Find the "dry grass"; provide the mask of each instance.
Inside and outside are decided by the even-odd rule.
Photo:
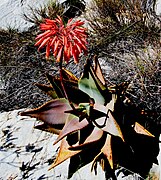
[[[161,92],[161,57],[160,42],[161,22],[153,10],[154,10],[155,3],[151,5],[151,8],[146,8],[146,1],[134,0],[93,0],[85,16],[88,21],[90,32],[89,45],[90,53],[99,55],[99,57],[105,59],[106,63],[113,69],[106,77],[110,82],[117,84],[126,81],[130,81],[130,86],[128,95],[137,106],[149,112],[151,119],[160,123],[161,119],[160,113],[161,111],[161,104],[160,106],[161,98],[160,94]]]
[[[57,0],[53,1],[50,0],[46,5],[41,6],[38,8],[34,8],[31,6],[33,5],[29,6],[29,13],[23,15],[26,20],[34,24],[34,25],[38,25],[46,18],[53,19],[58,15],[62,15],[64,11],[64,8]]]
[[[34,84],[36,82],[48,84],[45,73],[50,71],[50,73],[57,74],[58,72],[58,63],[56,63],[54,59],[51,58],[50,61],[46,61],[45,56],[45,50],[43,49],[39,53],[34,45],[37,32],[37,28],[32,28],[25,32],[19,32],[13,29],[4,30],[0,30],[0,112],[4,111],[8,111],[23,108],[30,108],[37,107],[41,105],[49,99],[47,95],[40,91]],[[68,63],[68,68],[75,74],[80,74],[79,67],[72,63]]]
[[[73,0],[67,0],[61,3],[57,0],[51,0],[45,5],[41,6],[38,8],[34,8],[31,6],[29,6],[29,13],[23,15],[26,20],[36,25],[39,25],[45,18],[54,19],[58,15],[63,17],[66,22],[68,19],[80,16],[85,9],[85,1],[83,0],[77,0],[71,1]]]
[[[123,54],[116,52],[111,55],[111,57],[105,58],[107,63],[112,67],[112,69],[108,75],[107,74],[106,79],[110,80],[112,83],[116,83],[117,84],[126,81],[130,82],[130,85],[128,90],[127,95],[137,106],[151,113],[151,119],[152,117],[154,121],[160,122],[161,103],[161,95],[160,97],[161,89],[161,51],[160,47],[154,47],[148,46],[147,48],[140,50],[138,49],[137,51]]]
[[[152,42],[157,39],[160,35],[160,19],[156,16],[154,12],[149,9],[144,8],[145,5],[139,0],[124,0],[126,1],[118,0],[93,0],[90,7],[87,11],[86,18],[88,20],[93,40],[90,42],[96,46],[94,48],[107,46],[111,43],[122,40],[126,41],[130,39],[134,44],[139,43],[137,44],[143,45],[144,41]]]
[[[30,106],[37,106],[37,104],[42,104],[46,97],[36,89],[33,85],[36,81],[44,81],[45,77],[44,71],[52,66],[47,63],[46,64],[43,54],[37,52],[37,50],[34,46],[35,31],[36,30],[32,29],[27,32],[20,33],[17,30],[11,29],[6,30],[8,31],[0,30],[0,81],[4,83],[0,90],[0,111],[7,111],[15,109],[24,108]]]

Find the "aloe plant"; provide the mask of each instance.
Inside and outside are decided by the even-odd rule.
[[[21,112],[21,116],[30,116],[43,123],[35,126],[34,128],[56,134],[58,135],[54,145],[60,141],[61,141],[59,151],[56,159],[49,168],[50,170],[66,160],[70,159],[68,178],[69,178],[79,169],[92,161],[92,165],[91,169],[97,173],[98,162],[106,173],[106,179],[111,178],[116,179],[115,170],[119,167],[124,167],[129,170],[139,174],[145,178],[147,175],[152,163],[156,161],[157,152],[154,148],[158,146],[158,142],[154,135],[144,128],[143,123],[146,116],[144,112],[133,104],[127,96],[126,92],[129,85],[128,81],[117,85],[108,86],[104,77],[98,60],[96,56],[91,59],[88,59],[84,67],[84,71],[81,77],[77,78],[73,73],[62,67],[62,60],[66,61],[65,56],[61,54],[59,59],[60,67],[60,77],[56,77],[48,73],[46,74],[51,85],[46,85],[37,83],[36,85],[53,99],[40,107],[27,111]],[[48,35],[42,39],[44,45],[47,41],[44,40],[48,38],[47,51],[47,57],[49,57],[50,47],[52,40],[49,40]],[[59,45],[63,54],[64,51],[64,45],[59,39]],[[78,63],[78,57],[74,62]],[[78,42],[73,39],[73,43]],[[74,51],[71,55],[75,55]],[[150,155],[149,158],[145,155]],[[68,46],[67,47],[72,48],[72,46]],[[60,37],[62,36],[58,33]]]

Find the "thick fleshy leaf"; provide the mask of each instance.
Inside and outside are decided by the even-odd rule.
[[[78,117],[79,117],[80,121],[87,117],[87,114],[86,109],[78,107],[79,108],[75,107],[77,108],[70,110],[64,112],[69,113]]]
[[[55,167],[69,158],[79,153],[81,151],[73,151],[69,150],[69,146],[70,147],[68,143],[65,138],[63,139],[62,139],[58,155],[54,163],[52,164],[51,165],[49,169],[49,170]]]
[[[61,99],[57,99],[50,101],[38,108],[31,110],[26,111],[21,113],[20,115],[25,116],[29,116],[35,118],[44,122],[47,124],[55,125],[56,124],[65,124],[66,121],[69,115],[70,114],[65,113],[65,111],[71,109],[71,108],[67,100],[63,98]]]
[[[79,89],[78,90],[78,85],[77,81],[73,80],[69,80],[63,79],[63,82],[64,88],[68,96],[68,99],[72,102],[76,104],[78,104],[84,102],[88,102],[89,100],[89,96],[85,93]],[[64,97],[65,97],[63,92],[64,91],[61,83],[60,78],[57,78],[51,75],[48,75],[48,79],[50,79],[50,81],[59,98]]]
[[[94,58],[94,71],[96,75],[104,86],[106,84],[105,79],[103,75],[102,70],[100,64],[98,60],[98,58],[96,55]]]
[[[112,156],[111,141],[111,135],[109,134],[107,134],[106,140],[102,148],[101,149],[100,153],[96,156],[93,162],[92,169],[93,170],[94,168],[96,172],[97,162],[95,162],[99,160],[102,153],[104,154],[104,155],[107,159],[112,169],[113,169],[113,160]],[[104,161],[105,160],[101,159],[102,161],[99,163],[103,162],[102,163],[101,165],[103,170],[105,169],[104,165]],[[95,166],[96,164],[96,168]]]
[[[40,84],[39,83],[35,83],[36,86],[47,94],[52,98],[54,99],[58,98],[57,94],[56,93],[52,86]]]
[[[97,176],[97,170],[98,162],[102,168],[103,171],[105,171],[105,179],[116,179],[115,173],[113,169],[112,169],[106,156],[101,152],[94,158],[91,169],[91,171],[95,170],[94,171]]]
[[[102,111],[103,114],[101,115],[104,116],[102,115],[106,116],[107,112],[110,111],[114,112],[114,107],[117,99],[117,95],[116,94],[112,94],[111,99],[107,105],[105,106],[98,103],[95,103],[94,105],[94,109],[92,110],[97,111],[98,111],[96,116],[96,112],[94,116],[95,118],[95,119],[99,117],[97,117],[99,113],[100,115]]]
[[[105,95],[105,93],[103,93],[103,91],[108,92],[104,90],[108,90],[107,89],[104,83],[101,82],[103,81],[101,81],[99,76],[96,76],[100,74],[96,74],[97,72],[95,68],[95,71],[91,64],[90,62],[91,61],[87,62],[87,66],[89,63],[89,72],[93,78],[95,82],[97,87],[100,91],[100,92],[104,94],[102,95]],[[101,69],[100,70],[101,72]]]
[[[58,134],[62,131],[59,129],[57,129],[48,124],[42,123],[44,124],[37,125],[33,127],[36,129],[37,129],[51,133],[56,134]]]
[[[51,75],[47,73],[46,75],[49,81],[56,93],[59,98],[64,98],[65,96],[62,90],[61,86],[59,86],[55,83],[54,79],[55,81],[55,77],[54,77]]]
[[[105,99],[104,98],[101,94],[99,90],[98,90],[96,85],[91,75],[89,73],[89,78],[83,78],[79,80],[79,89],[86,93],[97,102],[101,104],[104,104],[105,103]]]
[[[81,78],[78,82],[78,86],[80,90],[81,90],[87,94],[92,98],[94,99],[96,103],[102,104],[102,105],[106,103],[106,99],[105,99],[106,97],[104,96],[107,92],[105,94],[106,88],[97,77],[94,72],[89,62],[88,61],[84,68],[84,72],[82,77]]]
[[[115,136],[118,136],[124,141],[123,135],[121,130],[120,127],[117,122],[114,118],[110,111],[108,113],[108,119],[105,127],[101,129],[103,130],[110,133],[111,134]]]
[[[113,169],[113,159],[112,155],[111,142],[111,136],[112,135],[108,134],[106,140],[106,141],[102,149],[101,150],[101,151],[107,158],[112,169]]]
[[[117,100],[117,95],[116,94],[112,94],[112,95],[111,99],[109,103],[107,103],[106,108],[106,109],[111,111],[114,112],[114,107]],[[98,108],[98,107],[97,106],[97,108]]]
[[[80,103],[79,105],[79,109],[82,110],[80,111],[86,113],[89,117],[90,113],[90,103]]]
[[[101,166],[103,171],[105,170],[105,165],[104,160],[105,160],[103,156],[103,154],[101,151],[94,159],[92,163],[91,172],[94,171],[97,176],[97,166],[98,162],[99,162]]]
[[[110,110],[107,110],[105,106],[96,104],[95,107],[96,108],[100,107],[99,108],[99,110],[105,113],[107,115],[104,117],[100,117],[102,118],[95,119],[95,121],[100,127],[103,127],[101,128],[104,132],[105,131],[115,136],[118,136],[124,141],[123,135],[121,130],[120,127],[117,122],[114,118]],[[96,125],[94,122],[95,127]]]
[[[152,134],[141,125],[137,122],[135,122],[134,129],[138,134],[141,134],[153,137],[156,137]]]
[[[58,142],[66,136],[81,129],[85,127],[89,124],[87,120],[85,119],[80,122],[78,117],[74,116],[75,115],[70,115],[68,119],[68,121],[66,121],[66,123],[64,127],[60,133],[58,137],[54,143],[55,144]]]
[[[88,147],[92,144],[100,140],[103,135],[103,131],[100,129],[96,127],[95,127],[91,134],[89,135],[83,144],[75,145],[68,148],[71,150],[82,150],[84,148]]]
[[[87,147],[89,148],[84,148],[81,152],[71,157],[70,160],[68,176],[68,178],[71,178],[73,174],[77,171],[82,167],[93,161],[94,158],[99,154],[100,150],[102,147],[104,143],[106,138],[106,134],[104,134],[99,141],[94,142],[96,143],[91,143],[91,145]]]
[[[63,84],[66,92],[70,101],[76,104],[78,104],[84,102],[89,102],[89,98],[88,94],[85,93],[78,88],[78,83],[72,80],[63,80]],[[61,87],[60,80],[61,79],[55,79],[55,84],[56,82],[57,86]]]

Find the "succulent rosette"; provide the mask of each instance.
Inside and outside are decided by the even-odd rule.
[[[87,29],[83,27],[84,23],[83,21],[79,20],[73,22],[73,19],[69,19],[67,23],[64,23],[61,17],[57,16],[58,17],[53,20],[47,19],[46,18],[44,23],[40,24],[40,30],[45,31],[36,37],[36,41],[35,46],[39,46],[38,50],[39,50],[44,47],[46,47],[46,58],[48,59],[51,53],[52,53],[54,57],[55,57],[57,62],[64,61],[68,63],[68,62],[72,56],[73,58],[75,63],[78,63],[78,59],[80,54],[82,53],[86,53],[87,51],[87,33]]]
[[[84,67],[84,71],[82,75],[79,79],[66,69],[62,69],[63,83],[63,87],[60,78],[47,74],[50,85],[37,84],[38,87],[54,99],[35,109],[22,112],[21,115],[37,118],[41,123],[35,126],[35,128],[59,135],[53,145],[61,141],[59,151],[56,160],[51,164],[50,169],[55,167],[66,160],[70,159],[68,178],[72,177],[77,170],[89,163],[92,162],[92,166],[91,169],[97,173],[97,167],[99,163],[106,173],[106,179],[111,177],[115,179],[115,170],[120,166],[140,174],[141,176],[145,177],[147,172],[139,170],[146,164],[148,171],[149,169],[149,165],[156,160],[156,152],[154,151],[156,140],[153,134],[152,134],[141,125],[145,117],[136,107],[131,104],[126,96],[126,90],[128,86],[128,83],[124,83],[108,87],[104,78],[97,58],[95,58],[94,65],[92,65],[90,60],[88,60]],[[145,155],[149,153],[153,154],[153,158],[149,160]],[[67,100],[63,92],[65,87],[68,98]],[[72,101],[73,106],[70,105]]]

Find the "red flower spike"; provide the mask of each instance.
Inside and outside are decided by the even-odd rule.
[[[49,37],[45,39],[44,39],[40,46],[39,46],[38,50],[42,49],[41,48],[47,44],[50,39],[50,37]]]
[[[53,25],[52,24],[56,22],[54,20],[46,19],[45,19],[46,23]]]
[[[41,38],[45,36],[49,33],[50,33],[50,30],[49,30],[45,31],[45,32],[40,34],[35,38],[36,40]]]
[[[41,24],[40,26],[40,30],[48,30],[52,28],[52,26],[51,25]]]
[[[71,21],[74,19],[69,19],[67,24],[65,24],[60,16],[56,16],[58,17],[53,20],[47,19],[46,18],[44,23],[40,24],[40,30],[44,31],[36,37],[36,41],[35,46],[39,46],[38,50],[42,48],[42,47],[46,47],[46,58],[49,58],[49,56],[52,49],[53,55],[56,59],[56,61],[59,61],[64,60],[67,64],[72,56],[73,58],[75,63],[79,63],[79,55],[84,52],[85,55],[87,51],[87,46],[86,48],[87,43],[86,39],[87,37],[86,32],[87,28],[81,27],[85,23],[80,20],[78,20],[74,22]]]
[[[60,41],[59,38],[56,42],[55,40],[54,51],[54,52],[57,51]]]
[[[46,59],[48,59],[50,54],[50,44],[52,43],[48,42],[46,49]]]
[[[41,44],[44,40],[46,38],[42,38],[38,40],[35,44],[35,46],[37,46]]]
[[[82,53],[81,47],[77,44],[75,44],[77,49],[80,55],[81,51]]]
[[[57,57],[57,60],[55,61],[60,62],[61,57],[62,55],[62,51],[63,47],[62,46],[59,50]]]
[[[56,36],[52,39],[51,44],[51,46],[53,46],[57,38],[57,36]]]

